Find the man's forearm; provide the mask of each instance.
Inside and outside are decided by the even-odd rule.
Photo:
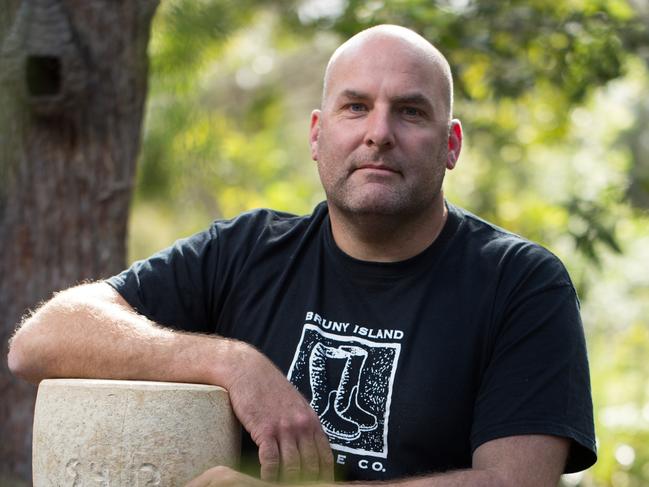
[[[564,470],[571,442],[566,438],[548,435],[519,435],[494,439],[484,443],[475,450],[472,457],[472,469],[452,471],[445,473],[406,479],[394,482],[358,482],[351,485],[362,486],[393,485],[397,487],[454,487],[458,486],[479,487],[556,487]]]
[[[496,471],[472,469],[418,477],[411,477],[403,480],[383,481],[365,481],[340,483],[314,484],[320,487],[342,487],[346,486],[363,487],[474,487],[546,487],[556,486],[556,484],[543,484],[532,479],[527,483],[517,483],[507,480]],[[236,485],[240,487],[270,487],[277,484],[267,483],[240,473],[226,467],[216,467],[209,470],[189,483],[186,487],[212,487]]]
[[[396,487],[507,487],[515,485],[507,482],[501,475],[494,471],[473,469],[471,470],[463,470],[446,473],[417,477],[413,477],[401,480],[391,481],[357,482],[335,484],[341,486],[348,485],[356,487],[379,487],[377,486]],[[534,483],[529,483],[530,486],[538,486]],[[525,483],[516,487],[525,487]]]
[[[408,487],[556,487],[565,466],[570,443],[566,438],[546,435],[520,435],[495,439],[484,443],[475,450],[472,457],[472,469],[460,470],[390,481],[365,481],[331,484],[317,484],[323,487],[333,487],[349,485],[356,487],[374,487],[383,486]],[[277,484],[266,483],[225,467],[216,467],[205,472],[188,484],[188,487],[212,487],[234,485],[242,487],[270,487]]]
[[[206,383],[226,387],[235,414],[258,446],[262,479],[291,478],[303,471],[312,479],[328,480],[333,478],[333,457],[317,416],[304,398],[268,358],[248,344],[224,338],[176,332],[162,328],[134,312],[112,288],[105,284],[93,284],[67,290],[56,296],[25,321],[11,341],[9,360],[10,370],[33,383],[51,377],[104,378]]]
[[[220,338],[181,333],[162,328],[120,304],[118,295],[105,284],[98,283],[71,289],[58,294],[24,322],[11,341],[9,357],[9,365],[13,372],[34,383],[49,377],[108,378],[208,383],[226,386],[227,378],[233,375],[227,370],[230,360],[224,358],[229,354],[234,354],[242,344]]]

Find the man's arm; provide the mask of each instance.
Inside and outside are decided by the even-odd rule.
[[[542,435],[526,435],[509,437],[488,441],[474,451],[472,469],[386,482],[355,482],[335,485],[353,485],[357,487],[391,486],[398,487],[556,487],[564,468],[569,450],[569,439]],[[267,483],[245,476],[226,467],[216,467],[209,470],[189,483],[186,487],[222,487],[227,486],[250,487],[268,487]],[[321,487],[333,487],[332,484],[323,485]]]
[[[150,380],[212,384],[221,386],[228,390],[235,414],[258,446],[263,479],[295,479],[300,474],[311,478],[332,479],[333,459],[328,443],[316,415],[303,397],[265,356],[251,346],[239,341],[219,337],[178,332],[162,328],[136,312],[113,288],[104,283],[94,283],[76,287],[59,293],[25,320],[11,340],[8,359],[11,372],[35,384],[44,378],[63,377]]]

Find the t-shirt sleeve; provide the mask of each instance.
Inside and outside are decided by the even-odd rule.
[[[592,465],[596,460],[592,404],[588,363],[584,333],[580,316],[578,298],[563,266],[552,256],[523,276],[509,289],[495,335],[489,363],[484,373],[475,407],[471,441],[473,449],[490,440],[514,435],[541,434],[561,436],[571,439],[571,447],[565,471],[569,473],[582,470]]]
[[[215,229],[211,228],[187,238],[177,241],[171,246],[144,260],[136,262],[129,268],[105,281],[115,288],[136,311],[161,325],[180,330],[200,332],[214,332],[211,301],[214,291],[212,287],[218,261],[216,246]]]

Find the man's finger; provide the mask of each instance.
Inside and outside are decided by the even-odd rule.
[[[319,479],[326,482],[334,480],[334,465],[333,454],[327,436],[322,432],[317,432],[315,435],[315,443],[318,451],[319,463]]]
[[[263,481],[274,482],[278,481],[280,462],[280,452],[277,443],[273,438],[262,442],[259,446],[258,455],[261,466],[260,472],[260,476]]]
[[[284,482],[297,482],[300,478],[301,465],[300,454],[296,442],[291,437],[280,439],[280,454],[281,458],[280,479]]]
[[[217,466],[208,470],[184,486],[187,487],[263,487],[267,485],[259,481],[225,466]]]
[[[307,481],[314,481],[319,479],[320,473],[320,464],[319,453],[314,436],[300,439],[298,443],[301,465],[301,471],[300,480]]]
[[[233,471],[227,467],[220,466],[218,467],[214,467],[206,471],[192,481],[185,485],[185,487],[210,487],[220,485],[226,485],[233,480],[232,477]]]

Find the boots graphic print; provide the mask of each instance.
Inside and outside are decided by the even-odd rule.
[[[357,424],[361,431],[369,431],[374,430],[377,426],[377,420],[376,416],[367,411],[360,406],[358,402],[359,384],[362,371],[366,362],[368,353],[365,349],[355,346],[340,346],[339,349],[349,354],[349,358],[346,364],[340,383],[336,400],[336,409],[342,417]]]
[[[309,366],[310,382],[312,395],[311,406],[318,415],[324,430],[331,437],[348,441],[358,440],[362,431],[367,431],[377,428],[376,416],[363,409],[358,403],[359,380],[368,354],[363,348],[351,346],[329,347],[321,343],[317,343],[312,350],[309,359]]]

